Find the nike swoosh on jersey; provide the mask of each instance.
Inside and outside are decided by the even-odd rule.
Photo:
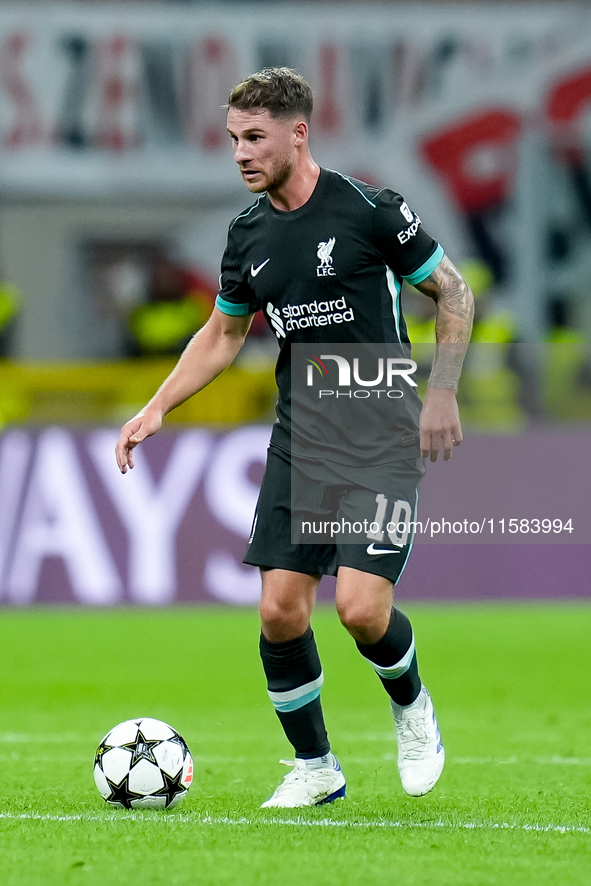
[[[266,260],[256,268],[251,263],[251,273],[252,277],[256,277],[258,274],[262,269],[270,260],[270,258]]]
[[[366,550],[369,555],[395,554],[400,553],[400,550],[395,550],[375,549],[373,543],[368,546]]]

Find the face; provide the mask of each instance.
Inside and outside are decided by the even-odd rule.
[[[297,147],[301,142],[301,123],[296,123],[292,120],[276,119],[265,109],[240,110],[230,107],[227,117],[227,126],[234,149],[234,157],[247,187],[253,193],[279,190],[289,179],[294,169]]]

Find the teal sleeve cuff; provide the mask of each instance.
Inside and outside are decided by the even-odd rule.
[[[224,299],[218,294],[215,301],[215,306],[223,313],[234,316],[244,316],[252,312],[248,303],[235,304]]]
[[[438,245],[436,250],[432,256],[417,270],[411,274],[404,276],[404,280],[410,284],[414,285],[419,283],[426,279],[439,264],[444,256],[444,251],[440,244]]]

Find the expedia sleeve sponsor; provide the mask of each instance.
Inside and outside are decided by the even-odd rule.
[[[418,215],[410,208],[401,195],[393,191],[386,189],[379,193],[372,219],[372,240],[383,256],[386,264],[397,274],[403,277],[414,275],[430,258],[438,248],[438,244],[424,229]]]

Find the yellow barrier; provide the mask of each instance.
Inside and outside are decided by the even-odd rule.
[[[119,425],[135,414],[150,398],[175,364],[174,358],[152,358],[96,364],[35,364],[0,361],[0,431],[6,424],[68,424]],[[221,426],[258,421],[273,422],[277,395],[272,359],[250,359],[230,367],[210,385],[171,413],[166,422],[217,425]],[[483,378],[469,359],[463,373],[458,399],[465,427],[493,432],[515,432],[528,420],[519,404],[519,378],[504,367],[500,375]],[[589,420],[591,416],[591,390],[582,369],[586,366],[588,345],[553,345],[540,379],[542,402],[549,420]],[[425,396],[426,373],[419,380],[419,394]]]
[[[98,364],[25,364],[0,361],[0,427],[8,423],[22,423],[119,424],[134,415],[150,398],[176,363],[172,359],[141,359]],[[224,425],[261,420],[272,420],[276,394],[272,362],[266,361],[254,364],[232,365],[208,387],[173,411],[167,421]]]

